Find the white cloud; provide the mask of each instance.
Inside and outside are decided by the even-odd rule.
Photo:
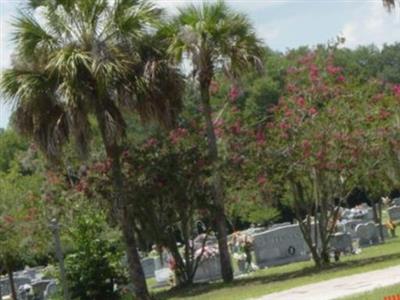
[[[342,33],[346,40],[345,46],[353,48],[362,45],[375,43],[377,46],[381,46],[385,43],[392,43],[400,40],[400,18],[399,11],[389,14],[382,6],[380,2],[365,2],[354,14],[354,16],[351,21],[347,23],[343,26]]]

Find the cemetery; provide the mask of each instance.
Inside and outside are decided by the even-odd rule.
[[[0,300],[306,300],[375,299],[400,295],[400,35],[398,18],[400,0],[357,1],[137,0],[20,0],[0,3]]]

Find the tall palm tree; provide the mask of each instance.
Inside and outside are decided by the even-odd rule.
[[[210,84],[217,70],[223,70],[225,74],[234,78],[247,69],[261,66],[261,59],[263,52],[263,48],[246,16],[233,11],[222,1],[215,3],[205,3],[199,7],[191,5],[181,9],[177,17],[164,29],[171,38],[169,51],[180,62],[185,56],[190,59],[193,69],[193,73],[197,80],[199,86],[202,108],[206,125],[209,154],[213,164],[214,202],[222,275],[225,282],[233,281],[233,273],[227,243],[227,234],[224,204],[224,188],[218,164],[219,158],[217,143],[213,122],[212,109],[210,101]]]
[[[396,5],[397,0],[382,0],[385,7],[389,10],[393,9]]]
[[[170,126],[180,107],[180,92],[182,88],[182,79],[178,71],[165,59],[166,47],[155,27],[157,21],[160,17],[160,11],[148,2],[141,2],[134,0],[30,0],[28,7],[15,19],[13,37],[16,44],[12,67],[3,73],[0,84],[1,91],[15,109],[15,124],[21,133],[31,137],[51,161],[61,161],[62,147],[71,137],[84,158],[87,153],[93,119],[99,129],[106,154],[112,163],[111,171],[113,176],[113,193],[112,206],[120,225],[126,246],[130,275],[133,282],[137,299],[145,300],[150,299],[139,257],[135,238],[129,218],[131,209],[124,191],[124,180],[121,169],[120,158],[123,150],[126,127],[123,110],[135,109],[143,119],[155,118]]]

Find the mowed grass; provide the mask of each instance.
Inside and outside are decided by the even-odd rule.
[[[316,269],[311,261],[290,264],[257,271],[246,277],[236,280],[230,284],[225,284],[222,282],[217,282],[205,284],[197,284],[187,288],[166,290],[152,290],[155,298],[160,300],[169,299],[176,300],[180,299],[197,300],[241,300],[258,297],[266,294],[280,291],[303,285],[322,281],[344,276],[376,270],[396,265],[400,265],[400,238],[388,239],[385,244],[364,248],[361,254],[355,255],[344,256],[339,263],[334,263],[329,267],[322,270]]]
[[[389,296],[400,295],[400,285],[399,285],[388,286],[390,287],[380,288],[367,293],[364,293],[351,296],[350,297],[340,298],[340,300],[384,300],[386,296],[387,297]]]

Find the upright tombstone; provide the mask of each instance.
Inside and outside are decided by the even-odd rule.
[[[352,238],[357,238],[356,227],[358,225],[364,223],[360,220],[356,220],[358,219],[354,220],[346,220],[342,221],[342,223],[344,227],[344,232],[348,233],[350,234]]]
[[[359,245],[362,246],[367,246],[379,243],[379,233],[377,229],[377,228],[373,222],[367,222],[369,223],[361,224],[357,225],[356,228],[357,237],[359,238]]]
[[[283,226],[260,233],[253,236],[254,242],[253,241],[256,263],[261,267],[279,265],[292,262],[309,260],[310,258],[308,249],[298,224],[293,225]]]
[[[396,206],[400,206],[400,198],[396,198],[392,200],[392,205]]]
[[[222,276],[219,255],[211,257],[202,259],[199,264],[194,277],[194,282],[207,282],[217,280],[221,278]]]
[[[155,259],[151,257],[149,257],[141,260],[142,267],[146,278],[151,278],[155,276]]]
[[[57,285],[55,280],[52,280],[47,286],[44,292],[44,300],[50,300],[54,294],[56,294],[58,290]]]
[[[388,209],[388,214],[391,220],[396,221],[400,221],[400,206],[393,206]]]
[[[330,241],[330,245],[333,250],[337,250],[338,251],[347,253],[351,253],[353,249],[352,244],[352,239],[350,234],[348,233],[339,232],[333,234]]]
[[[52,281],[50,280],[39,280],[31,284],[36,298],[34,299],[37,300],[44,300],[45,298],[44,294],[48,286]]]

